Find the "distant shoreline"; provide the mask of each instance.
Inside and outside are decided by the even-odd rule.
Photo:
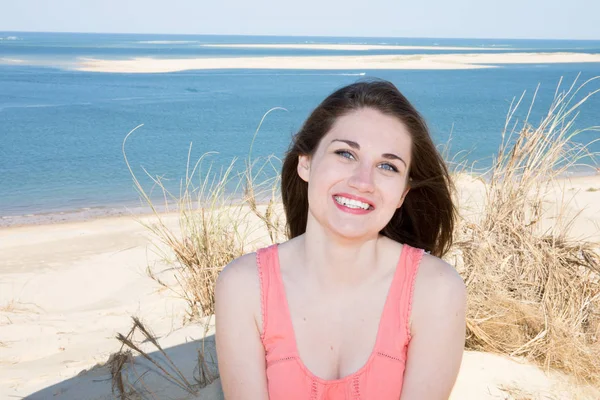
[[[36,226],[83,222],[100,219],[139,218],[154,215],[154,213],[148,205],[141,205],[133,206],[131,202],[127,204],[119,205],[88,207],[83,207],[78,209],[58,211],[42,212],[23,215],[0,216],[0,230],[17,228],[29,226]],[[596,173],[592,172],[586,173],[579,172],[567,177],[558,178],[559,181],[569,180],[584,186],[587,185],[595,191],[600,191],[600,170]],[[169,204],[169,209],[163,204],[156,201],[153,205],[160,215],[177,214],[177,208],[176,204]],[[233,201],[241,202],[241,199],[236,199],[232,198]],[[257,201],[258,204],[266,204],[266,202]]]
[[[239,69],[337,70],[456,70],[490,68],[506,64],[541,64],[564,63],[600,63],[600,54],[572,53],[504,53],[436,54],[345,56],[281,56],[214,58],[186,58],[162,59],[141,57],[122,60],[80,58],[71,69],[79,71],[113,73],[165,73],[192,70]]]
[[[506,51],[506,48],[498,47],[453,46],[403,45],[358,44],[202,44],[201,47],[224,48],[264,49],[284,49],[307,50],[329,50],[352,51],[385,50],[435,50],[458,51]],[[161,41],[149,41],[158,45]]]

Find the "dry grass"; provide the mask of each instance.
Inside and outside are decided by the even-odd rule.
[[[0,307],[0,326],[11,325],[13,324],[13,320],[10,317],[19,314],[25,315],[32,314],[39,314],[45,311],[44,309],[38,305],[34,303],[28,302],[27,303],[19,301],[15,299],[12,299]],[[2,346],[1,342],[0,346]]]
[[[504,385],[499,387],[499,388],[504,394],[503,400],[559,400],[559,397],[557,397],[551,393],[533,393],[529,391],[522,389],[517,386],[511,385]]]
[[[207,362],[204,356],[203,348],[198,349],[198,358],[197,369],[194,374],[194,382],[190,382],[161,346],[155,336],[139,319],[134,317],[132,327],[127,335],[117,334],[117,340],[122,343],[119,351],[111,355],[107,363],[111,373],[113,394],[122,400],[140,398],[155,398],[155,395],[144,381],[144,377],[149,371],[145,367],[143,372],[136,369],[136,362],[134,356],[141,357],[150,362],[154,369],[163,378],[192,395],[197,395],[199,390],[208,385],[218,378],[214,361]],[[149,352],[142,349],[142,343],[150,343],[162,356],[152,356]],[[135,333],[139,333],[143,336],[141,341],[135,339]]]
[[[128,134],[123,143],[123,154],[137,190],[155,214],[157,222],[152,224],[142,222],[160,243],[155,249],[163,256],[169,268],[163,271],[148,267],[148,274],[161,285],[188,302],[188,319],[193,320],[214,314],[214,289],[216,280],[223,267],[244,254],[260,246],[262,227],[266,227],[271,244],[283,239],[285,230],[280,210],[275,209],[279,198],[278,191],[279,175],[274,171],[270,173],[269,168],[273,168],[273,156],[260,163],[251,157],[251,147],[242,173],[234,173],[236,159],[224,171],[214,172],[210,166],[202,178],[202,166],[207,153],[192,166],[190,162],[192,146],[189,148],[185,181],[181,182],[179,195],[169,192],[160,178],[147,174],[162,192],[164,200],[164,208],[168,211],[173,210],[179,214],[179,225],[176,230],[165,222],[164,215],[160,212],[133,172],[127,159],[125,145],[128,138],[138,127]],[[174,284],[163,279],[166,273],[175,279]],[[265,118],[273,109],[264,115],[255,133],[255,138]],[[197,180],[200,184],[194,185]]]
[[[580,387],[574,388],[572,384],[567,385],[555,384],[551,389],[533,391],[524,389],[515,384],[499,385],[498,388],[503,394],[502,399],[507,400],[598,400],[599,390],[589,387]]]
[[[577,164],[587,154],[585,146],[575,146],[573,140],[581,131],[574,130],[573,125],[579,105],[595,92],[583,96],[583,100],[573,104],[575,97],[585,84],[576,90],[572,87],[567,91],[556,95],[555,100],[543,121],[536,128],[525,122],[524,127],[518,131],[513,128],[506,137],[490,172],[483,212],[477,222],[462,220],[458,228],[458,239],[454,250],[462,259],[462,273],[468,289],[468,329],[467,348],[525,357],[536,362],[547,370],[554,369],[565,371],[583,382],[600,383],[600,257],[597,243],[571,240],[569,234],[573,221],[558,218],[550,230],[542,230],[540,226],[547,213],[543,208],[542,199],[557,177]],[[508,125],[517,103],[506,120]]]
[[[158,241],[155,250],[160,253],[168,266],[166,270],[158,271],[149,265],[147,272],[160,286],[169,290],[186,301],[188,305],[187,320],[197,322],[201,317],[214,315],[214,289],[217,278],[222,268],[233,260],[260,245],[260,232],[266,227],[269,242],[274,243],[284,238],[285,226],[277,207],[279,175],[271,179],[265,169],[273,166],[270,157],[261,165],[251,159],[251,149],[243,173],[234,174],[235,159],[226,170],[216,174],[209,168],[197,187],[192,183],[200,176],[202,163],[206,155],[202,157],[190,168],[191,144],[188,156],[186,175],[177,196],[169,192],[159,177],[154,177],[145,172],[162,192],[166,211],[174,210],[179,216],[178,228],[171,227],[134,174],[127,159],[125,148],[126,140],[138,127],[128,134],[123,143],[123,153],[134,182],[141,196],[152,209],[157,222],[151,223],[140,221]],[[192,395],[218,377],[214,360],[207,360],[203,340],[197,351],[198,362],[194,372],[195,383],[190,383],[160,346],[157,340],[139,320],[134,318],[133,326],[127,335],[118,334],[117,338],[122,344],[121,349],[110,357],[109,362],[113,385],[113,393],[121,399],[155,398],[143,381],[144,374],[136,372],[133,353],[143,357],[160,370],[165,377]],[[164,366],[159,359],[151,356],[132,340],[136,331],[141,332],[169,362]],[[267,113],[257,128],[256,135]],[[131,375],[136,381],[131,382]]]
[[[5,313],[10,313],[14,314],[21,313],[29,313],[38,314],[44,311],[40,306],[34,303],[26,303],[13,299],[12,299],[4,305],[0,307],[0,312]]]

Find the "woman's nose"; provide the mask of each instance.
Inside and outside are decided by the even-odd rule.
[[[365,163],[359,163],[354,170],[352,175],[349,180],[349,185],[354,188],[361,192],[371,192],[374,190],[373,171],[370,165],[368,165]]]

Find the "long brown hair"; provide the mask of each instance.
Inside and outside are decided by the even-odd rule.
[[[396,117],[407,127],[412,139],[411,162],[408,175],[410,190],[403,203],[380,233],[398,242],[426,250],[439,258],[446,253],[451,245],[455,219],[455,207],[452,200],[452,184],[446,164],[432,141],[427,125],[420,114],[391,82],[380,80],[357,82],[344,87],[331,94],[314,110],[294,137],[283,162],[281,178],[283,204],[286,215],[288,232],[290,239],[305,233],[309,209],[308,200],[308,184],[298,176],[297,167],[300,155],[313,156],[322,138],[329,132],[337,118],[366,107],[372,108],[384,114]]]

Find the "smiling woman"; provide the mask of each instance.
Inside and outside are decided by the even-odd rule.
[[[451,195],[451,182],[448,171],[430,136],[426,123],[414,107],[391,83],[380,81],[356,83],[339,90],[328,97],[316,108],[295,137],[282,167],[282,195],[287,217],[290,237],[296,237],[305,232],[309,215],[310,186],[302,175],[302,170],[296,170],[297,164],[306,166],[310,158],[318,164],[321,160],[319,151],[326,152],[325,144],[333,146],[333,140],[347,144],[345,148],[334,147],[334,151],[360,152],[362,141],[363,147],[362,157],[369,157],[375,148],[382,150],[373,156],[390,165],[397,165],[400,171],[392,177],[403,178],[404,182],[392,182],[391,187],[397,189],[399,184],[412,193],[408,196],[404,192],[402,198],[405,202],[402,208],[396,207],[381,230],[381,234],[400,242],[419,248],[440,257],[449,249],[454,225],[455,211]],[[377,193],[390,193],[388,188],[383,188]],[[364,166],[365,162],[358,162],[358,166]],[[357,172],[370,171],[363,168]],[[389,149],[398,149],[394,153]]]
[[[465,335],[465,288],[461,278],[452,267],[440,259],[451,244],[455,214],[448,171],[430,136],[424,120],[397,88],[385,80],[354,83],[331,94],[312,113],[294,138],[282,166],[282,194],[290,240],[241,257],[226,267],[219,277],[216,290],[217,352],[224,393],[227,399],[377,399],[386,400],[447,399],[453,387],[461,361]]]

